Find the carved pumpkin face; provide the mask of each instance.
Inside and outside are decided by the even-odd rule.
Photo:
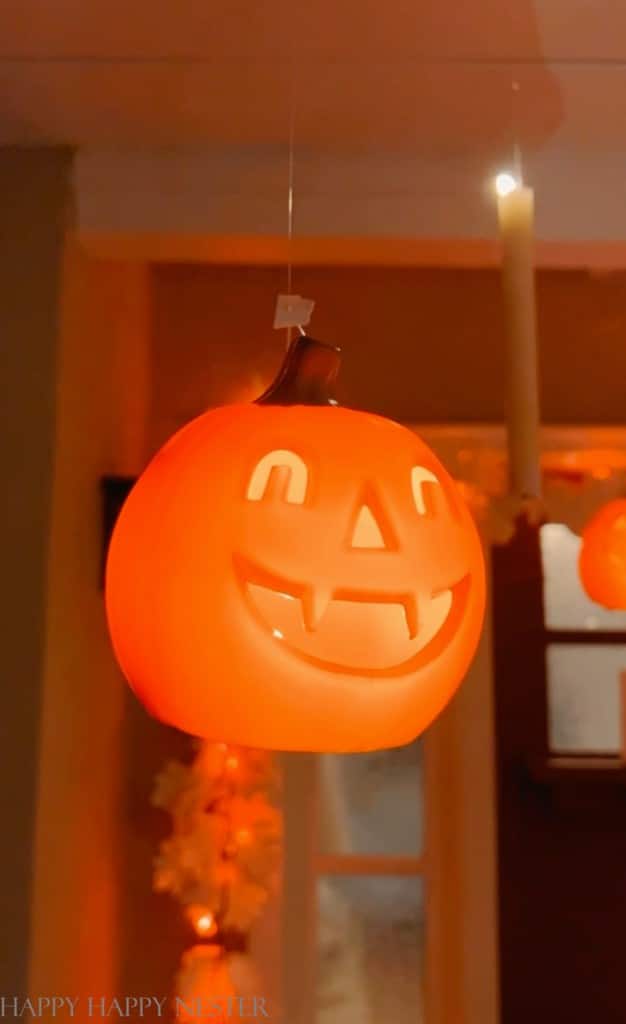
[[[208,412],[181,430],[158,454],[131,492],[112,537],[107,570],[107,611],[116,654],[136,694],[159,718],[191,733],[264,748],[350,751],[397,745],[412,740],[444,706],[458,686],[474,653],[482,623],[485,585],[481,547],[474,524],[451,479],[429,449],[410,431],[386,419],[338,407],[235,405]]]
[[[619,499],[610,502],[598,511],[584,529],[579,564],[580,579],[587,594],[593,601],[612,609],[626,609],[626,499]]]

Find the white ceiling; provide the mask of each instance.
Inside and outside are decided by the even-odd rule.
[[[626,148],[626,5],[610,0],[474,0],[446,4],[438,0],[246,0],[53,0],[21,0],[0,7],[0,141],[4,143],[58,142],[131,147],[178,144],[280,145],[289,139],[292,103],[295,94],[294,136],[298,148],[410,152],[435,157],[482,152],[499,153],[510,144],[515,130],[527,152],[552,143],[581,150]],[[520,81],[516,129],[511,128],[511,77]]]
[[[263,0],[263,4],[252,0],[155,0],[145,4],[108,0],[57,0],[54,4],[41,0],[25,0],[5,6],[0,21],[3,52],[16,56],[57,57],[127,57],[192,56],[215,59],[285,56],[295,43],[298,54],[364,60],[408,56],[467,58],[534,59],[542,51],[547,58],[623,58],[626,54],[626,10],[613,0],[539,0],[534,5],[526,0],[474,0],[448,5],[430,0],[345,0],[340,4],[335,0]]]
[[[78,222],[88,230],[282,234],[285,230],[289,140],[293,136],[294,233],[447,238],[492,238],[495,230],[491,174],[511,161],[515,141],[519,141],[527,180],[537,188],[538,237],[553,241],[618,241],[626,239],[626,3],[620,0],[369,0],[9,0],[0,6],[0,144],[69,143],[82,148],[76,171]],[[520,83],[514,99],[511,81]]]

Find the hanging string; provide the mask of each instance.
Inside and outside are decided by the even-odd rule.
[[[523,182],[523,171],[520,136],[519,111],[520,82],[513,77],[511,79],[511,116],[512,138],[513,163],[514,173],[517,180],[521,185]]]
[[[294,126],[295,116],[294,112],[293,91],[292,89],[292,100],[290,114],[289,132],[288,175],[287,206],[287,237],[288,241],[287,252],[287,294],[291,294],[293,266],[292,267],[293,221],[294,197]]]
[[[301,336],[307,336],[302,324],[308,323],[315,301],[293,295],[293,274],[294,202],[295,195],[294,184],[296,99],[297,92],[296,85],[295,60],[292,60],[289,94],[287,157],[286,208],[286,285],[285,294],[279,294],[275,312],[274,327],[285,327],[287,347],[291,344],[294,325]]]
[[[289,116],[288,141],[288,171],[287,194],[287,260],[286,287],[287,295],[292,295],[293,263],[293,224],[294,202],[294,153],[295,131],[295,64],[292,60],[291,71]],[[291,329],[289,325],[286,329],[286,340],[288,348],[291,342]]]

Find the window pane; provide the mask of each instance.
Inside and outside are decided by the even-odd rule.
[[[545,618],[547,627],[557,629],[583,629],[626,630],[626,612],[607,610],[589,599],[582,588],[578,575],[578,559],[581,539],[562,524],[546,524],[541,529],[541,543],[544,577]]]
[[[621,747],[621,723],[620,674],[626,671],[626,645],[557,644],[547,647],[549,720],[549,741],[552,752],[617,753]]]
[[[418,855],[422,852],[423,830],[422,762],[421,740],[404,747],[371,753],[350,755],[322,755],[321,760],[321,823],[320,850],[324,853],[345,853]]]
[[[317,1024],[406,1024],[423,1024],[422,971],[424,956],[424,928],[423,883],[417,878],[332,877],[319,879]]]

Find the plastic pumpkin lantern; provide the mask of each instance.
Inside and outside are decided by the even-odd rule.
[[[204,413],[177,433],[153,459],[128,496],[111,539],[106,576],[106,599],[109,625],[116,655],[134,691],[155,716],[192,734],[252,746],[291,750],[358,751],[405,744],[422,731],[447,703],[461,681],[477,645],[483,619],[485,582],[481,544],[474,523],[454,484],[431,450],[412,432],[385,418],[337,406],[330,392],[338,369],[340,351],[302,336],[293,343],[276,382],[256,403],[226,406]]]
[[[610,609],[626,609],[626,499],[617,499],[606,504],[592,518],[583,531],[581,549],[579,559],[579,572],[582,584],[588,596],[594,601]]]

